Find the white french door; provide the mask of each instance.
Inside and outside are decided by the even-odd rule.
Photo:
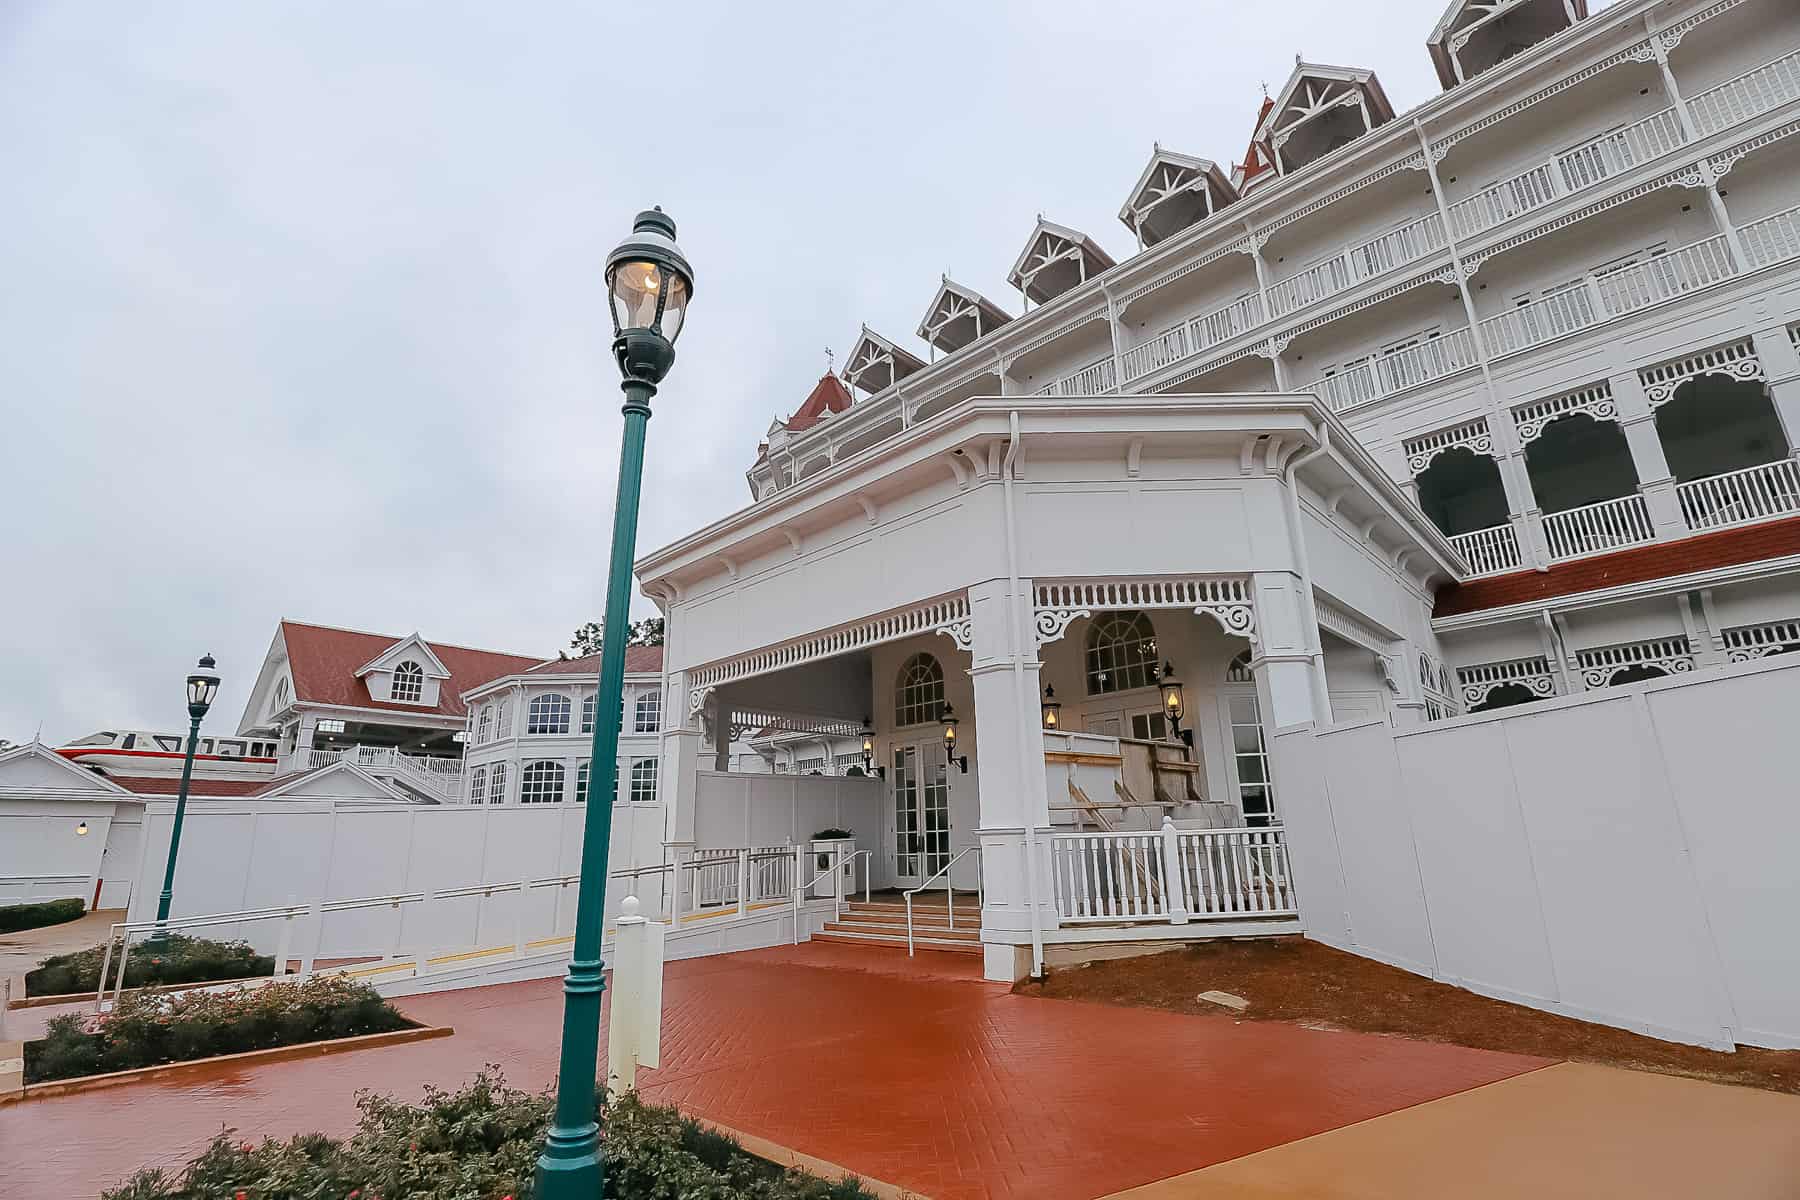
[[[894,873],[897,886],[915,888],[944,868],[950,860],[950,831],[948,758],[941,741],[934,740],[894,748],[891,775],[894,822]]]

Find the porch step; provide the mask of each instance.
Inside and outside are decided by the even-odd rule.
[[[823,928],[828,932],[838,932],[887,936],[897,936],[904,940],[907,928],[904,922],[884,922],[857,920],[853,916],[827,923]],[[953,929],[945,925],[926,925],[916,921],[913,926],[915,941],[922,937],[929,937],[935,940],[966,942],[979,942],[979,927],[963,926]]]
[[[896,934],[864,932],[832,931],[828,927],[827,931],[813,935],[813,940],[884,947],[904,951],[907,943],[904,927]],[[920,935],[915,928],[914,946],[918,949],[977,955],[983,953],[982,945],[978,940],[966,941]]]

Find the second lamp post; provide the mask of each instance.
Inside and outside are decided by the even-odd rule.
[[[208,653],[199,660],[195,671],[189,674],[186,681],[190,725],[167,856],[163,886],[158,903],[156,919],[159,924],[167,923],[172,901],[172,892],[201,721],[209,709],[220,683],[214,659]],[[162,937],[167,929],[159,929],[156,936]]]
[[[675,223],[658,208],[638,214],[631,234],[607,257],[606,272],[614,330],[613,352],[622,375],[624,425],[610,556],[591,760],[595,782],[611,779],[616,792],[619,727],[622,719],[624,658],[646,431],[651,399],[674,361],[674,348],[693,289],[692,271],[675,241]],[[554,1116],[537,1166],[538,1194],[543,1200],[596,1200],[603,1195],[603,1171],[596,1118],[597,1072],[603,979],[602,945],[613,795],[596,789],[585,815],[574,945],[566,977],[559,1080]]]

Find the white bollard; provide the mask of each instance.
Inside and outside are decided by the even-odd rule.
[[[636,1068],[659,1066],[660,1028],[665,926],[642,917],[639,899],[628,895],[621,903],[614,946],[612,994],[607,1033],[607,1092],[615,1095],[634,1089]]]

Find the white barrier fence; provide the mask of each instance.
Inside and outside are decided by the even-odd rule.
[[[1298,911],[1283,827],[1182,830],[1166,817],[1160,830],[1135,832],[1059,833],[1051,835],[1050,862],[1058,920],[1066,924],[1184,923],[1212,918],[1294,916]]]

